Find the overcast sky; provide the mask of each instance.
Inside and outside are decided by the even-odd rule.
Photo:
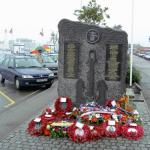
[[[8,32],[13,27],[13,38],[17,37],[30,38],[37,40],[41,39],[39,33],[43,27],[44,33],[44,39],[48,39],[50,34],[52,31],[57,32],[57,27],[58,23],[62,18],[66,18],[72,20],[77,21],[77,17],[73,15],[75,9],[80,9],[81,5],[85,5],[90,0],[0,0],[0,39],[7,38],[11,38],[11,35],[4,36],[4,31],[6,28]],[[132,0],[97,0],[97,4],[98,3],[103,7],[108,6],[109,10],[108,11],[109,16],[110,14],[110,19],[106,20],[107,25],[111,27],[115,25],[122,25],[124,31],[128,32],[128,40],[130,44],[131,38],[131,16],[132,12],[131,9]],[[150,11],[149,6],[150,8],[150,0],[134,0],[134,21],[133,19],[134,25],[134,43],[138,43],[144,46],[150,46],[150,42],[148,41],[150,34],[150,23],[149,19]]]

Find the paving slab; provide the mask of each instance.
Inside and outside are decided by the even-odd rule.
[[[32,118],[25,122],[21,125],[15,130],[11,132],[10,133],[9,135],[0,141],[0,150],[61,150],[111,150],[150,150],[150,114],[146,103],[145,101],[143,102],[134,102],[140,114],[143,119],[143,121],[145,133],[143,138],[137,141],[133,141],[126,139],[122,137],[112,138],[103,137],[103,138],[96,141],[87,142],[83,143],[76,143],[67,138],[52,138],[43,136],[37,137],[29,135],[26,131],[27,126],[29,122]],[[33,118],[35,117],[34,115]]]

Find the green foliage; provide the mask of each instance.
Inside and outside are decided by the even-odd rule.
[[[101,25],[106,25],[105,20],[105,18],[109,18],[111,17],[107,14],[106,13],[107,9],[108,11],[108,7],[104,7],[104,9],[100,8],[102,7],[96,3],[96,0],[91,0],[88,4],[87,6],[83,6],[80,10],[76,10],[74,11],[74,15],[76,15],[77,16],[79,21],[82,22],[93,24],[98,25],[101,23],[103,24]]]
[[[135,68],[133,66],[132,73],[132,83],[137,82],[135,83],[140,83],[141,79],[141,75],[139,71]],[[128,65],[127,73],[126,78],[126,83],[129,84],[130,80],[130,66]]]
[[[113,29],[118,30],[122,30],[122,26],[120,25],[114,25]]]
[[[68,136],[66,131],[64,131],[64,129],[60,127],[51,127],[50,125],[50,134],[51,132],[50,136],[53,138],[54,138],[58,137],[56,138],[63,137],[67,137]]]

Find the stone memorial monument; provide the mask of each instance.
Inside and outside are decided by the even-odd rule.
[[[102,28],[98,26],[94,25],[82,24],[84,23],[70,21],[66,19],[60,21],[58,26],[59,30],[59,61],[58,84],[58,95],[63,97],[67,96],[71,98],[75,104],[79,105],[77,104],[93,101],[97,102],[102,105],[106,99],[112,98],[116,99],[124,94],[126,86],[125,82],[127,65],[127,50],[128,48],[127,35],[124,31],[120,31],[114,30],[110,28]]]

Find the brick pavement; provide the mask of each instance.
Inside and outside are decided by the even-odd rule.
[[[17,130],[13,131],[6,137],[2,140],[0,142],[0,150],[60,150],[58,149],[65,150],[150,150],[150,116],[148,108],[146,103],[144,102],[135,102],[135,104],[144,122],[144,127],[145,133],[144,137],[140,140],[136,141],[131,141],[121,137],[115,138],[108,138],[104,137],[100,140],[83,143],[75,143],[70,140],[66,138],[53,138],[43,136],[37,137],[31,136],[25,132],[27,125],[29,121],[21,125]]]

